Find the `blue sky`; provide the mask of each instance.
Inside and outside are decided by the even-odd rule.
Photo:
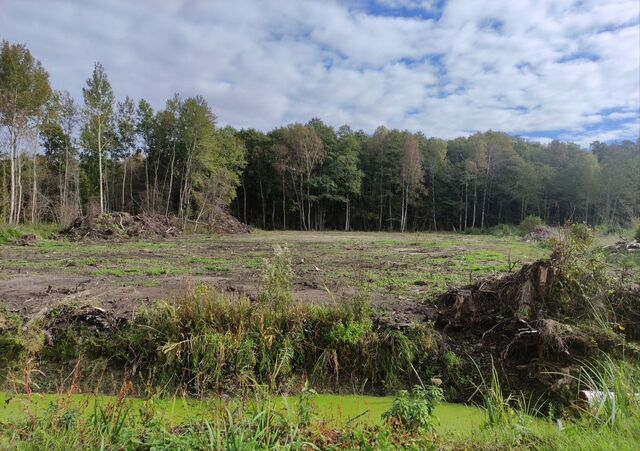
[[[449,138],[489,129],[499,130],[542,141],[554,139],[570,140],[586,146],[593,140],[637,139],[640,134],[640,2],[636,0],[491,0],[364,0],[342,1],[299,0],[169,1],[72,1],[0,0],[0,38],[25,43],[49,71],[54,88],[68,90],[78,98],[95,61],[103,62],[118,97],[146,98],[157,108],[176,91],[185,96],[201,94],[209,101],[221,124],[265,129],[318,116],[335,127],[345,123],[371,132],[379,125],[422,131],[428,135]]]

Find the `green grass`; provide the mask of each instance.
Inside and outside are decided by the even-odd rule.
[[[57,233],[60,229],[55,225],[48,224],[30,225],[23,225],[13,226],[5,224],[0,225],[0,244],[9,244],[19,239],[26,234],[35,234],[39,240],[48,240],[51,235]]]

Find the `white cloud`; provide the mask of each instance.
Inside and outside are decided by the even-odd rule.
[[[548,131],[586,143],[590,139],[636,139],[640,133],[638,118],[640,107],[640,6],[637,1],[562,0],[448,1],[431,20],[422,15],[388,16],[385,8],[434,11],[439,2],[414,0],[377,0],[379,8],[363,2],[281,0],[277,2],[238,0],[232,2],[178,1],[49,2],[0,0],[0,37],[26,44],[48,69],[54,85],[78,96],[95,60],[104,63],[118,96],[146,97],[158,108],[175,92],[205,95],[223,124],[264,129],[317,116],[336,126],[345,123],[371,132],[378,125],[421,130],[430,135],[450,137],[488,128],[532,136]]]

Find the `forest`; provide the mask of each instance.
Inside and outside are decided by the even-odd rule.
[[[0,220],[11,224],[53,222],[65,225],[80,215],[105,211],[150,212],[178,216],[181,220],[212,223],[221,208],[229,208],[238,219],[263,229],[416,231],[421,230],[462,231],[516,223],[533,214],[547,223],[582,222],[590,224],[623,224],[640,215],[640,140],[613,143],[593,142],[588,150],[572,143],[555,141],[543,144],[493,130],[447,140],[417,132],[379,127],[371,134],[342,125],[337,129],[314,117],[306,123],[294,123],[267,131],[218,126],[214,110],[202,96],[186,97],[174,93],[157,112],[146,99],[135,100],[128,96],[117,101],[104,67],[97,62],[78,99],[51,86],[47,71],[26,46],[3,41],[0,56],[0,125],[2,130],[0,204]]]

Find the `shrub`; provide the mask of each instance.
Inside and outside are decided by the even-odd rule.
[[[437,419],[433,414],[435,407],[444,400],[442,388],[432,385],[425,387],[415,385],[411,392],[404,390],[400,391],[394,400],[391,407],[383,415],[383,419],[393,428],[413,433],[426,432],[433,432],[437,423]]]
[[[455,352],[451,351],[447,351],[444,355],[443,358],[444,367],[447,373],[454,375],[458,374],[462,366],[462,362],[459,356]]]
[[[634,237],[635,240],[640,241],[640,222],[639,222],[635,230]]]
[[[361,341],[371,329],[372,325],[370,320],[359,321],[354,320],[343,323],[338,323],[331,328],[328,334],[328,338],[331,343],[353,345],[360,343]]]
[[[533,215],[529,215],[518,225],[522,233],[526,235],[532,233],[535,229],[535,228],[540,226],[544,223],[540,217]]]
[[[585,248],[589,246],[592,242],[593,238],[593,231],[588,225],[583,223],[573,224],[570,231],[572,240],[581,247]]]

